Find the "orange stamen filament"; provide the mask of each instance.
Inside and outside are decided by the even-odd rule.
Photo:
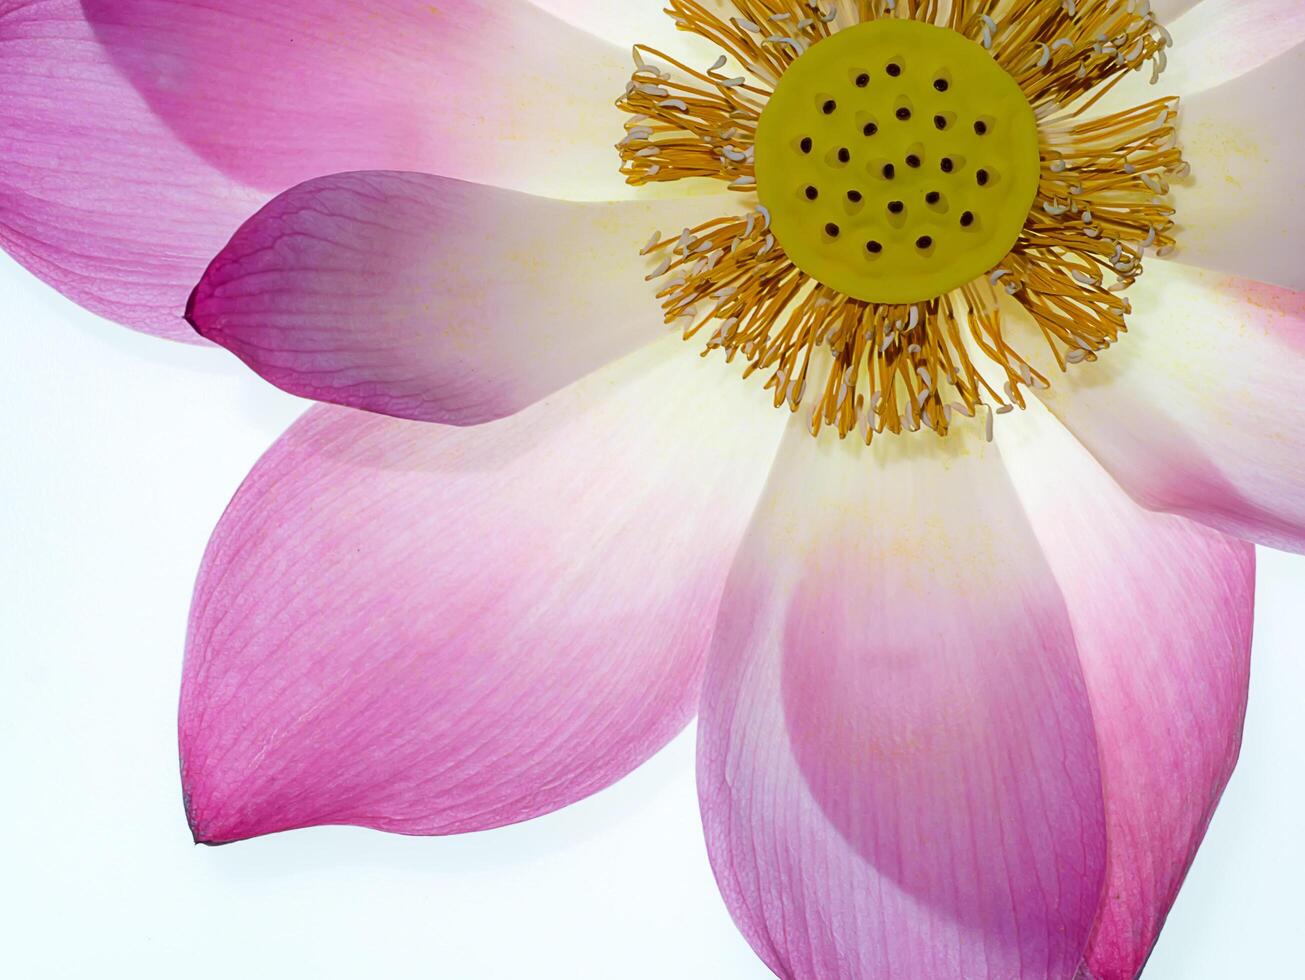
[[[879,17],[912,18],[951,28],[983,45],[1022,87],[1039,120],[1042,173],[1034,206],[1010,254],[983,277],[934,299],[906,305],[868,304],[814,281],[795,266],[773,234],[765,208],[711,220],[649,246],[666,320],[705,342],[704,356],[716,351],[745,364],[744,377],[762,373],[775,406],[808,407],[811,432],[827,427],[871,441],[876,434],[930,429],[944,435],[955,415],[992,417],[1025,405],[1022,389],[1047,387],[1051,382],[1007,342],[1000,305],[1007,293],[1033,317],[1061,368],[1095,357],[1125,333],[1129,302],[1119,294],[1140,276],[1147,248],[1163,255],[1174,243],[1168,180],[1187,175],[1174,132],[1178,100],[1165,98],[1099,119],[1080,118],[1127,72],[1151,63],[1153,83],[1164,66],[1169,37],[1143,3],[1088,0],[733,0],[739,15],[724,19],[694,0],[668,0],[668,12],[682,29],[712,41],[723,53],[713,66],[699,71],[642,44],[633,50],[637,68],[618,105],[631,116],[618,149],[629,184],[699,177],[720,180],[743,194],[755,194],[754,143],[762,109],[787,67],[811,46],[840,28]],[[994,384],[984,378],[970,354],[976,349],[1005,376]]]

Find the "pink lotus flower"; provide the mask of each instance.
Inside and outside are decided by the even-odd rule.
[[[0,242],[28,268],[92,311],[160,336],[195,340],[182,316],[282,388],[321,400],[257,464],[216,529],[195,588],[179,728],[187,815],[197,840],[216,843],[317,824],[354,824],[417,835],[490,829],[557,809],[620,779],[699,714],[699,785],[708,847],[724,899],[752,947],[783,978],[1129,978],[1141,971],[1234,764],[1246,700],[1256,542],[1302,551],[1305,315],[1296,94],[1305,71],[1305,11],[1296,0],[1154,2],[1179,42],[1159,100],[1130,115],[1126,94],[1169,57],[1169,37],[1142,1],[747,0],[669,3],[682,25],[727,52],[638,50],[634,78],[618,47],[665,33],[657,3],[570,0],[349,3],[344,0],[0,0]],[[938,68],[932,47],[863,31],[863,57],[833,31],[914,18],[957,30],[968,52]],[[706,361],[663,331],[665,316],[707,344]],[[765,377],[766,398],[737,379],[740,365]]]

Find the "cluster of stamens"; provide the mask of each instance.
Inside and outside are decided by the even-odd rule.
[[[1130,304],[1121,294],[1140,274],[1145,250],[1162,252],[1173,244],[1167,180],[1186,173],[1175,139],[1176,99],[1163,99],[1094,120],[1089,110],[1127,73],[1149,64],[1158,77],[1169,40],[1143,0],[732,0],[738,15],[724,19],[694,0],[668,0],[678,27],[714,42],[724,52],[711,67],[699,71],[644,45],[635,48],[636,69],[619,106],[631,115],[619,148],[627,181],[638,184],[696,177],[720,180],[749,201],[744,213],[724,215],[666,238],[656,234],[645,248],[668,322],[765,379],[776,406],[808,407],[812,432],[831,425],[842,436],[929,429],[944,435],[955,414],[991,418],[1025,404],[1023,390],[1051,383],[1011,344],[1003,310],[1018,302],[1036,323],[1060,368],[1095,357],[1121,336]],[[999,152],[1010,145],[1009,116],[957,100],[960,77],[900,56],[849,69],[846,79],[813,99],[780,147],[761,121],[794,65],[810,48],[857,24],[905,19],[950,29],[971,41],[1016,82],[1031,108],[1031,158],[1026,198],[1012,191],[1019,164]],[[906,84],[919,66],[915,102],[893,86]],[[1008,241],[998,226],[1014,212]]]

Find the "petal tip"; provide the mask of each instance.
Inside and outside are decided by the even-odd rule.
[[[189,766],[183,761],[181,780],[183,812],[193,844],[214,847],[230,844],[275,832],[285,828],[255,817],[251,819],[241,808],[228,805],[232,802],[221,778],[213,779]]]
[[[216,847],[232,844],[277,832],[288,828],[281,826],[251,826],[237,817],[233,820],[223,815],[220,809],[211,805],[205,809],[198,806],[188,792],[182,796],[187,825],[193,842],[196,846]]]
[[[225,346],[219,336],[221,332],[214,327],[211,316],[207,317],[203,316],[198,309],[201,298],[201,290],[205,288],[208,271],[204,275],[191,291],[188,296],[182,315],[184,321],[198,337],[205,341]],[[211,289],[208,295],[211,296]]]
[[[183,313],[183,318],[195,332],[203,336],[203,332],[196,321],[195,316],[195,309],[197,297],[199,289],[198,283],[191,291],[186,302]]]
[[[227,841],[222,840],[203,826],[197,816],[192,795],[189,791],[183,789],[183,808],[187,824],[194,845],[219,846]]]

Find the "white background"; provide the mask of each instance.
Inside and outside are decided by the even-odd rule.
[[[690,731],[634,775],[596,797],[530,824],[460,838],[412,839],[341,827],[309,830],[218,848],[193,846],[181,811],[174,727],[184,628],[193,577],[209,531],[249,466],[304,405],[262,383],[227,354],[148,338],[89,316],[0,256],[0,766],[0,975],[17,980],[344,978],[667,978],[729,980],[770,976],[735,931],[714,889],[698,824]],[[1243,759],[1147,972],[1147,980],[1298,978],[1305,812],[1305,559],[1261,551],[1253,684]]]

